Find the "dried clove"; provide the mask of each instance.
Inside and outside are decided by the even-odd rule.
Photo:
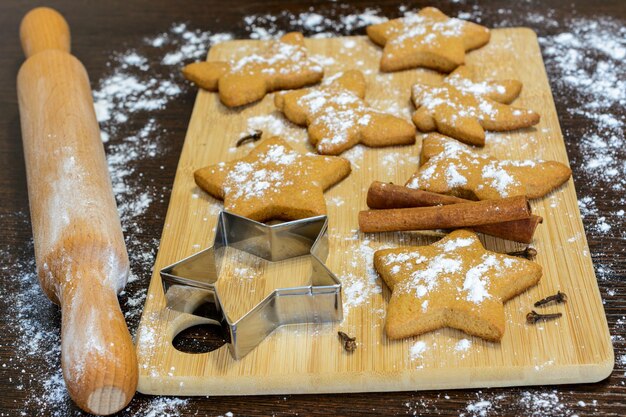
[[[536,249],[529,246],[524,249],[519,251],[516,251],[508,252],[507,255],[525,258],[528,259],[532,259],[537,255],[537,251]]]
[[[563,303],[567,301],[567,297],[565,293],[558,291],[557,294],[549,296],[534,303],[534,306],[537,307],[547,304],[553,301],[558,304],[559,303]]]
[[[541,320],[549,320],[558,318],[562,317],[562,313],[542,314],[537,313],[536,311],[532,310],[531,312],[527,314],[526,319],[528,324],[534,324]]]
[[[350,353],[355,351],[357,347],[356,338],[357,337],[351,337],[345,333],[341,331],[338,331],[338,335],[342,343],[345,350]]]
[[[249,134],[244,136],[238,139],[235,146],[238,147],[249,141],[257,141],[262,137],[262,133],[264,133],[260,130],[254,130]]]

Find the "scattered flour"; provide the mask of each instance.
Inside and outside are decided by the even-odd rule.
[[[466,410],[474,415],[481,416],[486,416],[488,411],[492,408],[492,401],[481,400],[467,405]]]
[[[409,348],[409,352],[410,358],[412,361],[418,359],[422,359],[423,355],[427,350],[428,349],[426,343],[423,341],[417,341]]]
[[[351,273],[338,276],[342,282],[343,296],[344,320],[348,315],[352,308],[369,304],[373,296],[382,293],[382,286],[373,265],[373,255],[375,251],[387,247],[386,245],[381,245],[364,238],[361,242],[357,242],[358,246],[350,246],[345,253],[347,262],[353,270],[363,268],[362,272],[357,274]]]
[[[471,340],[467,339],[461,339],[455,346],[455,350],[458,352],[463,352],[467,351],[471,348],[472,344]]]

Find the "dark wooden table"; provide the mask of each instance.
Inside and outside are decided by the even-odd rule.
[[[579,195],[592,198],[597,210],[590,210],[584,220],[614,343],[617,363],[611,377],[597,384],[508,389],[321,395],[191,398],[185,405],[161,408],[156,406],[154,398],[138,394],[123,415],[145,415],[159,409],[154,415],[221,415],[231,412],[235,415],[299,414],[304,415],[414,414],[421,415],[475,415],[482,408],[487,415],[626,415],[625,356],[626,275],[624,222],[612,217],[616,209],[625,208],[624,190],[616,190],[590,176],[589,171],[581,168],[586,158],[576,141],[594,129],[589,117],[572,111],[579,107],[581,98],[566,88],[559,88],[559,71],[548,63],[548,69]],[[58,309],[38,294],[34,275],[33,250],[15,83],[16,74],[23,60],[18,37],[18,24],[25,11],[42,3],[29,0],[3,0],[0,4],[0,208],[0,334],[0,416],[81,415],[66,397],[54,375],[59,365],[56,334],[60,326]],[[173,22],[188,22],[188,27],[215,32],[231,32],[241,39],[250,36],[242,17],[252,14],[279,13],[284,10],[296,13],[308,10],[310,6],[323,15],[336,16],[373,7],[390,17],[399,16],[398,3],[391,1],[358,1],[349,6],[315,1],[177,1],[155,0],[119,1],[51,0],[47,4],[60,10],[69,22],[73,35],[73,52],[85,64],[94,85],[111,70],[107,65],[113,54],[142,44],[144,38],[168,30]],[[154,157],[133,161],[135,170],[132,181],[160,191],[164,198],[152,200],[149,211],[126,229],[127,239],[136,245],[155,246],[160,236],[179,155],[194,101],[195,89],[184,86],[184,91],[164,109],[150,114],[139,114],[122,126],[115,137],[120,138],[144,125],[148,117],[155,117],[162,129],[160,142],[167,143],[167,151]],[[594,2],[578,1],[509,2],[502,0],[479,5],[482,22],[488,26],[523,25],[532,27],[541,37],[567,32],[573,18],[598,19],[608,17],[626,24],[626,7],[623,0]],[[152,258],[134,268],[137,279],[128,286],[128,295],[147,289]],[[476,13],[475,4],[462,1],[437,4],[443,11],[455,16],[460,12]],[[623,102],[607,111],[623,121],[626,114]],[[611,230],[606,233],[597,226],[602,216],[612,219]],[[129,327],[135,330],[139,314],[128,314]],[[481,400],[491,401],[491,406],[467,407]],[[427,2],[417,1],[409,7],[422,7]],[[340,30],[344,34],[364,34],[363,28],[350,33]],[[106,144],[107,149],[117,143],[115,138]],[[626,153],[618,152],[615,157],[626,159]],[[141,50],[150,60],[150,48]],[[276,24],[290,28],[284,19]],[[28,303],[36,303],[37,308],[28,307]]]

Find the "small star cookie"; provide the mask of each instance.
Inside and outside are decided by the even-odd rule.
[[[485,129],[495,131],[507,131],[532,126],[539,122],[540,116],[533,111],[514,107],[507,105],[519,95],[522,85],[518,80],[487,81],[477,82],[473,81],[473,68],[466,66],[459,66],[455,71],[446,77],[441,85],[435,86],[417,83],[412,88],[412,100],[417,110],[413,116],[413,120],[419,130],[423,132],[437,131],[469,144],[483,146],[485,142]]]
[[[326,214],[326,205],[323,192],[349,175],[351,170],[349,161],[339,157],[302,154],[294,150],[283,140],[276,136],[263,141],[245,157],[227,163],[223,162],[196,170],[194,176],[197,185],[215,198],[224,200],[224,209],[234,213],[261,222],[272,220],[292,220]]]
[[[420,159],[421,167],[406,183],[406,187],[445,194],[449,194],[476,200],[496,199],[521,195],[531,198],[542,197],[567,181],[571,174],[570,168],[563,164],[555,161],[511,160],[499,160],[490,156],[476,153],[469,147],[439,134],[430,134],[423,140]]]
[[[504,303],[519,294],[538,283],[542,275],[541,265],[531,261],[485,250],[477,236],[468,230],[457,230],[432,245],[379,250],[374,253],[374,267],[392,292],[385,324],[386,335],[393,340],[418,335],[445,327],[451,327],[490,341],[500,341],[505,331]]]
[[[489,29],[474,23],[454,18],[450,18],[436,8],[427,7],[422,9],[418,13],[366,27],[367,34],[373,42],[383,47],[383,53],[380,65],[381,71],[390,72],[419,67],[424,67],[443,72],[449,72],[465,62],[465,52],[481,47],[488,43],[490,36]]]
[[[330,79],[323,86],[282,93],[275,96],[275,105],[291,122],[307,127],[310,140],[320,154],[337,155],[359,143],[372,147],[380,147],[398,145],[406,145],[415,143],[415,128],[410,122],[398,117],[371,109],[364,102],[366,84],[363,74],[357,70],[351,70]]]
[[[308,58],[302,33],[292,32],[283,36],[272,44],[268,53],[262,55],[258,54],[252,54],[235,61],[216,61],[198,62],[187,65],[182,70],[184,77],[204,89],[211,91],[219,91],[219,95],[223,104],[229,107],[235,107],[255,102],[262,99],[267,93],[278,90],[299,88],[319,82],[323,76],[323,69],[320,64]]]

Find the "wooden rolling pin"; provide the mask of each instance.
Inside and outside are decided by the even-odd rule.
[[[125,285],[129,270],[129,263],[94,109],[88,76],[83,66],[70,52],[69,26],[60,14],[50,8],[35,8],[24,17],[20,29],[22,47],[27,58],[19,71],[17,85],[28,186],[29,198],[38,274],[42,288],[50,299],[62,307],[62,365],[64,378],[71,398],[83,410],[100,415],[112,414],[124,408],[135,394],[137,382],[137,362],[133,344],[117,299],[117,294]]]

